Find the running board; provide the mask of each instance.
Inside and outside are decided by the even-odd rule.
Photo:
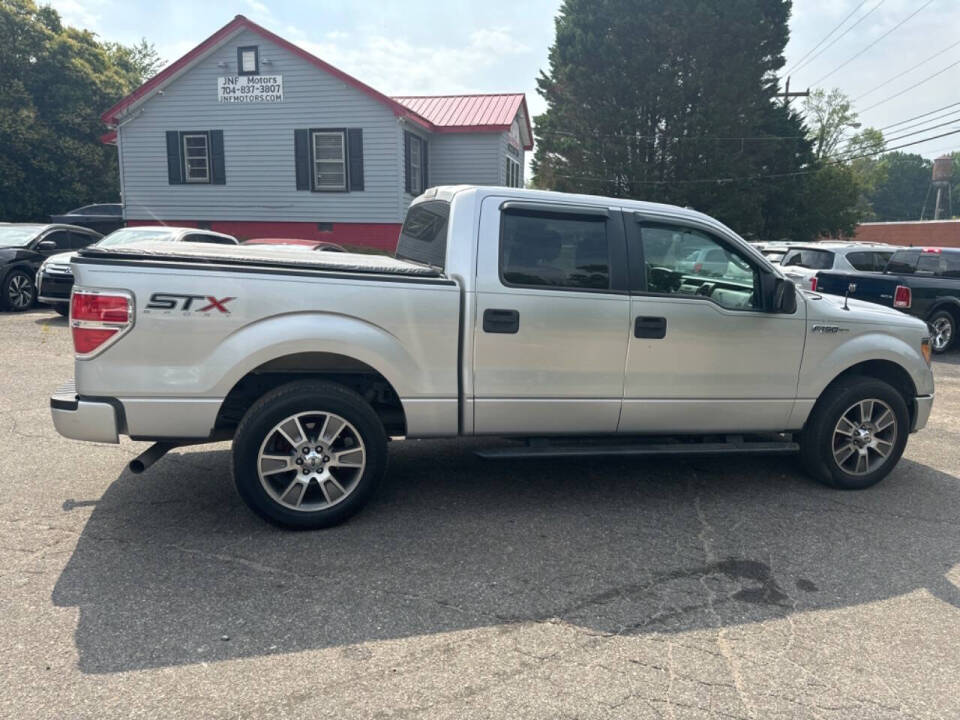
[[[725,442],[640,442],[628,444],[563,444],[546,441],[537,441],[527,445],[487,449],[475,451],[476,455],[484,459],[505,459],[616,456],[678,456],[744,454],[788,454],[799,452],[799,444],[791,441],[752,441],[732,437]]]

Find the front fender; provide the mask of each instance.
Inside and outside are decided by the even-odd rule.
[[[883,331],[869,330],[831,347],[824,344],[841,336],[822,336],[809,332],[798,384],[798,399],[816,400],[834,379],[853,366],[869,361],[883,360],[896,364],[905,370],[911,378],[918,394],[924,395],[933,393],[933,374],[920,352],[920,341],[925,333],[905,328],[900,328],[905,334],[917,336],[911,342]]]

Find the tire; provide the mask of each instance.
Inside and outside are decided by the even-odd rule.
[[[11,271],[4,277],[0,291],[0,309],[16,312],[21,312],[29,309],[34,305],[36,298],[36,290],[32,275],[19,267]]]
[[[957,323],[956,318],[952,313],[946,310],[939,310],[929,317],[928,324],[932,331],[931,343],[933,352],[937,354],[943,353],[950,349],[954,344],[956,337]]]
[[[53,305],[53,309],[60,315],[64,317],[68,317],[70,312],[70,308],[69,304],[57,303],[59,304]]]
[[[800,455],[807,472],[820,482],[835,488],[848,490],[863,489],[874,485],[888,475],[898,462],[905,448],[909,431],[909,415],[904,398],[890,385],[882,381],[865,377],[852,377],[829,387],[818,401],[801,434],[800,441]],[[864,455],[860,446],[867,442],[865,461],[859,458]],[[864,408],[870,408],[867,421],[863,422]],[[865,426],[867,434],[863,435],[857,426]],[[892,415],[893,425],[888,424]]]
[[[373,496],[385,472],[387,463],[387,438],[382,422],[367,402],[354,392],[336,383],[309,380],[289,383],[266,394],[247,411],[239,425],[233,441],[232,458],[234,480],[240,496],[252,511],[269,522],[290,529],[317,529],[339,524],[358,512]]]

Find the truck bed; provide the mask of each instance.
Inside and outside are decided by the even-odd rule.
[[[150,261],[166,264],[199,264],[217,266],[254,266],[275,268],[306,269],[330,272],[355,273],[423,278],[442,278],[443,274],[434,267],[383,255],[315,251],[297,247],[219,245],[203,243],[144,242],[129,246],[109,247],[89,247],[79,252],[80,257],[108,263],[112,260],[129,260]]]

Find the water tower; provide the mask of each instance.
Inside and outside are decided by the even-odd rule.
[[[926,196],[920,219],[923,220],[926,212],[926,208],[931,194],[935,191],[936,195],[933,218],[935,220],[939,220],[943,213],[944,206],[946,206],[946,217],[952,217],[951,185],[952,173],[952,157],[946,155],[935,159],[933,167],[932,180]]]

